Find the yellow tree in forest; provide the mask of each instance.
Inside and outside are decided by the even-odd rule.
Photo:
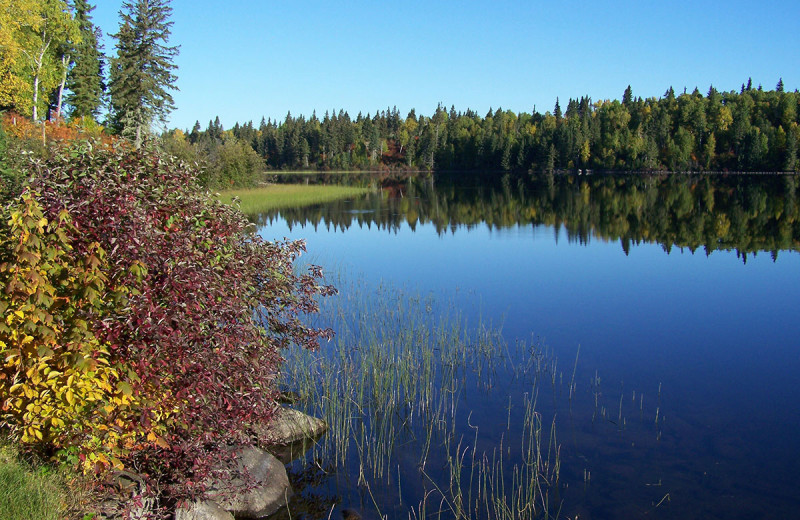
[[[30,114],[35,121],[39,118],[39,111],[47,104],[47,96],[40,94],[49,92],[57,87],[67,64],[57,53],[68,43],[76,43],[80,37],[78,27],[66,2],[59,0],[0,0],[0,74],[0,107],[12,107],[24,114]]]
[[[40,18],[36,15],[38,0],[0,0],[0,107],[14,107],[19,111],[25,113],[31,113],[32,85],[27,79],[27,75],[25,71],[25,59],[19,42],[22,31],[27,29],[38,30]]]

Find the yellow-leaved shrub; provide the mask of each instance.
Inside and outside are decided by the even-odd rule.
[[[3,209],[0,226],[0,343],[0,426],[12,439],[25,444],[51,449],[71,457],[88,471],[122,465],[121,458],[148,434],[152,437],[160,434],[151,427],[147,432],[136,426],[137,401],[129,382],[136,375],[115,360],[108,346],[99,341],[89,326],[91,316],[125,300],[128,288],[109,288],[104,272],[105,252],[96,242],[78,256],[71,246],[67,233],[73,229],[69,213],[61,211],[56,222],[47,222],[33,193],[25,193],[17,203]]]

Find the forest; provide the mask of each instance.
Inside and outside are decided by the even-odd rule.
[[[546,172],[560,170],[709,172],[713,171],[798,172],[800,93],[787,90],[780,78],[772,91],[748,80],[737,90],[721,91],[710,85],[704,96],[697,88],[677,94],[671,86],[659,97],[637,97],[629,84],[619,100],[594,100],[588,95],[563,103],[557,98],[552,111],[515,112],[499,108],[483,114],[440,104],[430,116],[411,110],[403,117],[396,107],[353,116],[342,109],[297,116],[288,113],[283,120],[262,119],[258,125],[250,121],[225,129],[218,116],[203,129],[199,121],[190,129],[165,130],[173,105],[178,47],[167,44],[171,25],[168,12],[129,3],[118,33],[110,35],[116,40],[116,56],[104,55],[100,30],[92,21],[93,6],[84,0],[0,0],[0,110],[38,121],[76,126],[128,138],[138,147],[146,137],[157,139],[166,152],[202,166],[201,183],[208,187],[244,187],[261,181],[263,170],[362,170]]]
[[[772,91],[748,82],[738,91],[720,92],[711,86],[705,96],[696,89],[678,95],[670,87],[660,99],[635,97],[630,86],[623,92],[622,101],[594,101],[589,97],[569,100],[563,110],[558,99],[552,112],[517,113],[499,108],[482,116],[471,110],[463,112],[438,106],[432,116],[417,115],[412,109],[404,119],[395,107],[353,118],[343,110],[327,112],[320,119],[315,112],[309,118],[288,114],[282,122],[262,119],[257,128],[251,121],[225,130],[218,117],[203,130],[198,121],[189,132],[176,130],[164,135],[168,148],[186,158],[204,158],[216,165],[236,156],[240,163],[262,161],[270,170],[366,170],[397,169],[439,171],[462,171],[469,170],[546,172],[555,170],[708,172],[713,171],[782,172],[798,170],[798,132],[800,93],[786,91],[781,80]],[[222,185],[247,182],[241,164],[236,168],[220,167]]]

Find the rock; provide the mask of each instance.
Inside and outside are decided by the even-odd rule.
[[[265,449],[277,458],[285,465],[290,463],[295,460],[300,459],[315,443],[313,440],[306,439],[287,445],[275,445],[265,446]]]
[[[144,491],[145,485],[143,478],[135,473],[125,470],[116,470],[111,473],[111,479],[115,486],[121,494],[125,494],[129,495],[138,493]]]
[[[100,500],[98,510],[98,518],[107,519],[123,519],[138,520],[151,518],[156,507],[157,503],[155,499],[142,497],[146,486],[142,477],[130,471],[115,471],[110,474],[108,482],[109,486],[107,494]]]
[[[212,483],[208,496],[237,519],[256,519],[271,515],[286,505],[292,492],[284,465],[276,458],[267,452],[255,447],[247,447],[237,451],[236,456],[238,467],[230,481],[223,483]],[[243,467],[251,478],[250,482],[245,482]]]
[[[299,394],[295,392],[286,390],[288,391],[281,391],[278,398],[278,402],[282,404],[294,404],[300,401],[301,399]]]
[[[362,518],[361,514],[357,510],[346,508],[341,511],[342,516],[343,520],[361,520]]]
[[[175,513],[175,520],[234,520],[234,516],[215,502],[211,501],[196,501],[196,502],[178,509]]]
[[[315,418],[290,408],[280,408],[269,424],[254,427],[260,445],[287,445],[309,439],[314,440],[320,437],[328,428],[324,420]]]

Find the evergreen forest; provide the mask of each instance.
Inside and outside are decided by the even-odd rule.
[[[224,154],[263,163],[271,170],[323,170],[396,169],[450,171],[478,170],[501,171],[552,171],[556,170],[709,172],[714,171],[781,172],[798,170],[800,93],[785,91],[781,80],[774,90],[765,90],[749,81],[739,91],[719,92],[712,86],[704,96],[697,89],[677,95],[670,87],[660,99],[634,97],[629,86],[624,92],[621,100],[593,102],[590,97],[569,100],[564,110],[557,99],[553,112],[516,113],[503,109],[491,110],[483,116],[471,110],[463,112],[438,106],[432,116],[417,115],[413,109],[403,118],[396,108],[353,117],[343,110],[327,112],[321,118],[314,112],[309,118],[288,114],[283,121],[262,120],[257,127],[251,121],[225,130],[217,117],[203,130],[198,121],[190,132],[174,131],[164,136],[169,146],[180,155],[211,158],[212,162]],[[229,172],[244,171],[240,168],[223,168],[222,184],[241,184],[245,179]]]

